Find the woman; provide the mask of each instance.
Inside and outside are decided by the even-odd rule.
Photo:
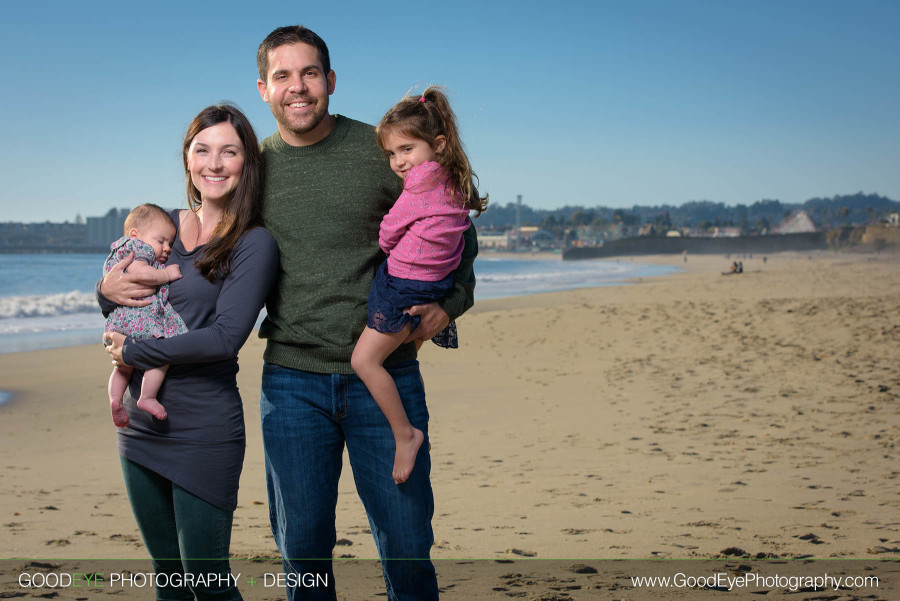
[[[228,560],[232,521],[245,447],[243,409],[236,382],[237,354],[255,323],[278,267],[277,245],[260,226],[260,157],[256,138],[248,119],[232,105],[206,107],[192,122],[184,138],[183,155],[190,209],[171,212],[178,232],[167,263],[179,265],[183,277],[170,285],[169,301],[187,325],[188,332],[173,338],[135,341],[115,332],[105,335],[113,363],[136,367],[125,400],[129,425],[118,430],[118,446],[127,490],[133,511],[156,572],[174,576],[158,580],[157,599],[241,599],[236,586],[212,583],[208,586],[171,586],[185,580],[181,575],[219,573],[221,582],[231,582]],[[133,305],[143,302],[132,298],[146,292],[148,287],[119,269],[104,276],[97,294],[106,313],[118,304]],[[157,399],[166,407],[167,419],[159,420],[136,408],[135,401],[140,396],[141,370],[167,364],[171,365]]]

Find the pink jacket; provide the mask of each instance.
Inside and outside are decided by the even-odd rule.
[[[392,208],[381,222],[379,241],[381,247],[388,256],[387,263],[388,273],[394,277],[424,281],[438,281],[446,277],[459,265],[464,244],[463,233],[469,227],[468,210],[447,194],[445,186],[446,177],[438,162],[426,162],[410,170],[404,183],[404,190]]]

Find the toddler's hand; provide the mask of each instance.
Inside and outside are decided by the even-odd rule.
[[[171,282],[182,278],[180,267],[174,264],[164,267],[169,277],[169,282]]]

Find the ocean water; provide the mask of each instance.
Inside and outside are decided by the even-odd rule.
[[[54,254],[14,255],[0,254],[0,353],[16,352],[82,344],[99,341],[103,330],[104,321],[93,293],[93,285],[101,275],[105,255]]]
[[[92,289],[101,274],[105,255],[0,255],[0,354],[83,344],[99,343],[104,323]],[[631,278],[656,276],[674,272],[677,268],[624,261],[601,260],[564,262],[559,259],[509,258],[494,258],[485,253],[476,260],[476,300],[525,295],[584,287],[621,285]]]
[[[623,285],[631,279],[664,275],[679,271],[676,267],[612,260],[589,260],[564,262],[560,259],[494,258],[487,254],[477,258],[475,264],[476,282],[475,299],[479,300],[553,292],[588,287]]]

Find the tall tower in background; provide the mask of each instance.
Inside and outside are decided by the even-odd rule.
[[[113,208],[103,217],[87,217],[86,221],[87,227],[87,244],[98,246],[107,246],[123,235],[123,228],[125,220],[130,211],[126,208],[117,209]]]
[[[515,232],[515,238],[514,249],[517,250],[521,247],[520,241],[521,233],[521,214],[522,196],[520,193],[517,197],[516,209]]]

